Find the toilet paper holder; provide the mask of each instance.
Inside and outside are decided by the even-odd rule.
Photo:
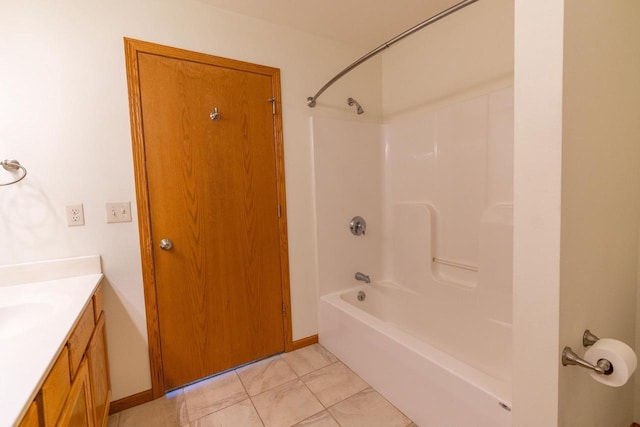
[[[613,366],[609,360],[605,359],[599,359],[596,366],[592,364],[577,355],[569,346],[565,346],[562,352],[562,366],[575,365],[592,370],[597,373],[603,375],[611,375],[613,372]],[[600,339],[586,328],[583,334],[583,347],[589,347],[596,343]]]

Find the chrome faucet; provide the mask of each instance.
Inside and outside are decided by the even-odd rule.
[[[370,283],[370,277],[360,272],[357,272],[355,275],[355,279],[361,281],[363,281],[368,284]]]

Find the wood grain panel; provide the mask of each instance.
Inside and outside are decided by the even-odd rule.
[[[94,423],[97,427],[106,425],[109,412],[109,407],[111,392],[106,336],[105,319],[105,314],[101,313],[86,353],[92,395],[94,415]]]
[[[18,425],[18,427],[40,427],[40,424],[38,412],[38,405],[36,401],[33,401],[29,406],[26,413]]]
[[[140,230],[151,359],[153,395],[158,396],[160,387],[166,389],[179,385],[177,380],[167,381],[167,367],[180,366],[169,360],[185,359],[184,351],[204,354],[204,360],[191,359],[176,377],[216,366],[216,372],[291,347],[290,308],[282,138],[281,105],[277,100],[276,114],[272,114],[269,98],[279,99],[280,81],[277,69],[126,39],[126,47],[136,184]],[[188,268],[181,271],[171,266],[171,257],[154,250],[152,242],[177,225],[183,226],[171,255]],[[165,310],[185,322],[181,327],[163,322],[163,297],[172,302]],[[150,116],[163,118],[159,124],[175,124],[155,133],[142,119]],[[146,98],[145,84],[173,101]],[[209,121],[208,114],[215,105],[223,115],[219,122]],[[163,71],[146,75],[152,59]],[[266,332],[272,324],[278,324],[279,340]],[[155,218],[155,209],[149,207],[159,206],[166,219]],[[176,308],[190,303],[189,313]],[[150,135],[158,145],[154,148],[149,145]],[[165,339],[163,334],[176,335],[171,340]],[[172,140],[175,151],[166,148]],[[186,293],[179,289],[188,282]],[[156,165],[160,174],[151,174]],[[283,215],[277,217],[278,204]],[[276,282],[278,290],[268,288]],[[211,311],[222,316],[216,320]]]
[[[87,359],[83,359],[79,367],[68,396],[67,401],[60,416],[57,427],[94,427],[93,416],[92,418],[93,411],[91,395],[89,384],[89,379],[87,363]]]
[[[292,351],[293,347],[290,288],[288,235],[285,178],[284,149],[284,139],[281,114],[282,106],[280,95],[280,91],[281,83],[279,70],[275,70],[271,75],[272,79],[272,92],[278,95],[274,97],[275,106],[274,125],[275,156],[276,166],[276,179],[277,195],[280,207],[281,214],[278,222],[279,230],[279,246],[281,265],[281,282],[285,317],[284,319],[285,351]]]
[[[151,51],[164,48],[153,44],[125,38],[124,42],[130,116],[130,121],[137,206],[138,226],[142,265],[142,271],[150,364],[150,373],[152,385],[151,394],[152,399],[162,397],[165,392],[157,308],[157,302],[155,288],[155,268],[153,262],[153,253],[151,237],[150,212],[148,202],[148,194],[144,139],[142,124],[142,115],[138,61],[138,52]]]
[[[67,347],[65,346],[53,366],[50,372],[45,380],[41,389],[41,397],[44,427],[54,427],[60,414],[67,396],[71,387],[71,378],[69,370],[69,353]]]
[[[94,321],[95,324],[97,324],[98,320],[102,313],[104,308],[104,299],[103,286],[101,282],[97,287],[93,297]]]
[[[91,303],[86,306],[68,340],[69,354],[70,371],[72,379],[73,379],[82,359],[94,329],[94,315],[93,304]]]
[[[267,101],[271,96],[269,77],[152,55],[139,55],[140,65],[148,180],[152,221],[152,241],[171,238],[175,248],[169,252],[155,250],[156,281],[165,382],[168,389],[283,350],[280,266],[278,251],[277,204],[271,106]],[[216,122],[207,117],[215,105],[223,118]]]

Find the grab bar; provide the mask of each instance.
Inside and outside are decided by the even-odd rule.
[[[479,267],[475,265],[467,264],[455,261],[442,258],[434,257],[433,256],[432,260],[435,264],[436,263],[453,267],[467,270],[477,272],[479,271]]]

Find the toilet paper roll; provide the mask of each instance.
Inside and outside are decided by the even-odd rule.
[[[600,359],[607,359],[613,365],[613,372],[609,375],[604,375],[593,372],[591,376],[597,381],[608,386],[617,387],[623,386],[633,374],[637,366],[637,357],[633,350],[626,343],[613,339],[605,338],[599,340],[592,346],[587,349],[585,353],[584,359],[595,366]]]

